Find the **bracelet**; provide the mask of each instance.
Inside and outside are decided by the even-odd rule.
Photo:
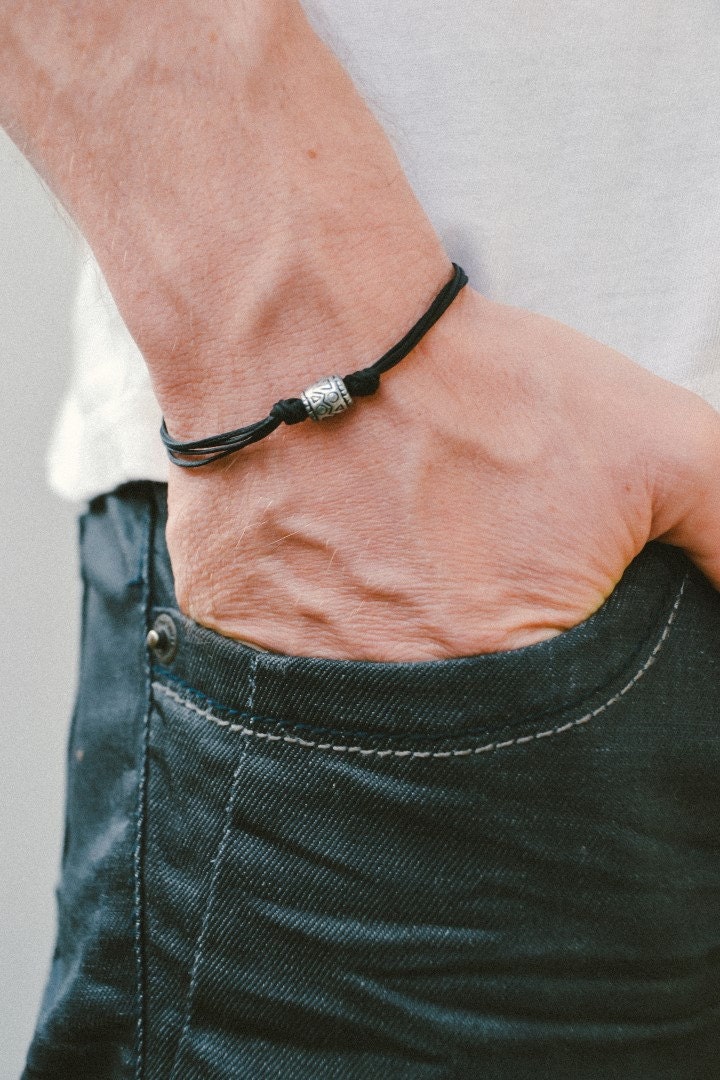
[[[335,415],[347,409],[354,397],[367,396],[378,390],[380,375],[391,368],[407,355],[440,317],[469,280],[461,267],[453,263],[454,273],[452,278],[440,291],[426,312],[402,339],[370,367],[354,372],[342,378],[336,375],[327,376],[306,389],[300,397],[278,400],[266,418],[250,425],[202,439],[186,442],[177,441],[170,436],[164,418],[161,425],[160,434],[171,462],[183,468],[197,468],[214,462],[267,436],[282,423],[295,424],[311,418],[318,420]]]

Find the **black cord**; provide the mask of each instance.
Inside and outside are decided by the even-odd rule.
[[[250,425],[202,439],[186,442],[177,441],[170,436],[164,418],[161,426],[160,435],[172,462],[182,468],[196,468],[209,464],[237,451],[267,436],[282,423],[295,424],[308,419],[311,414],[301,397],[278,400],[266,418]],[[441,290],[425,313],[401,340],[372,365],[348,375],[342,380],[351,398],[371,395],[379,389],[380,375],[394,366],[409,353],[446,310],[469,279],[462,268],[453,262],[454,273],[452,278]]]

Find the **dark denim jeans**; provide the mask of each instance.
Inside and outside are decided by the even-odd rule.
[[[81,677],[69,748],[68,798],[56,951],[25,1078],[212,1080],[225,1077],[313,1080],[476,1078],[484,1080],[693,1080],[720,1077],[720,596],[680,551],[657,543],[646,546],[596,615],[552,640],[512,651],[421,664],[330,661],[261,652],[200,627],[177,612],[164,536],[165,488],[138,483],[95,501],[81,522],[84,599]],[[160,664],[145,648],[146,632],[162,612],[177,628],[177,653]]]

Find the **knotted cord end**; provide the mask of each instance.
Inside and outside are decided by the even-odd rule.
[[[307,420],[309,415],[301,398],[290,398],[288,399],[281,399],[274,404],[269,415],[280,422],[283,422],[289,425],[296,424]]]

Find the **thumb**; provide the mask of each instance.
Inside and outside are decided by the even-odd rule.
[[[697,394],[675,387],[672,404],[662,424],[661,444],[650,468],[653,492],[653,514],[650,540],[656,539],[682,548],[716,588],[720,590],[720,414]]]

